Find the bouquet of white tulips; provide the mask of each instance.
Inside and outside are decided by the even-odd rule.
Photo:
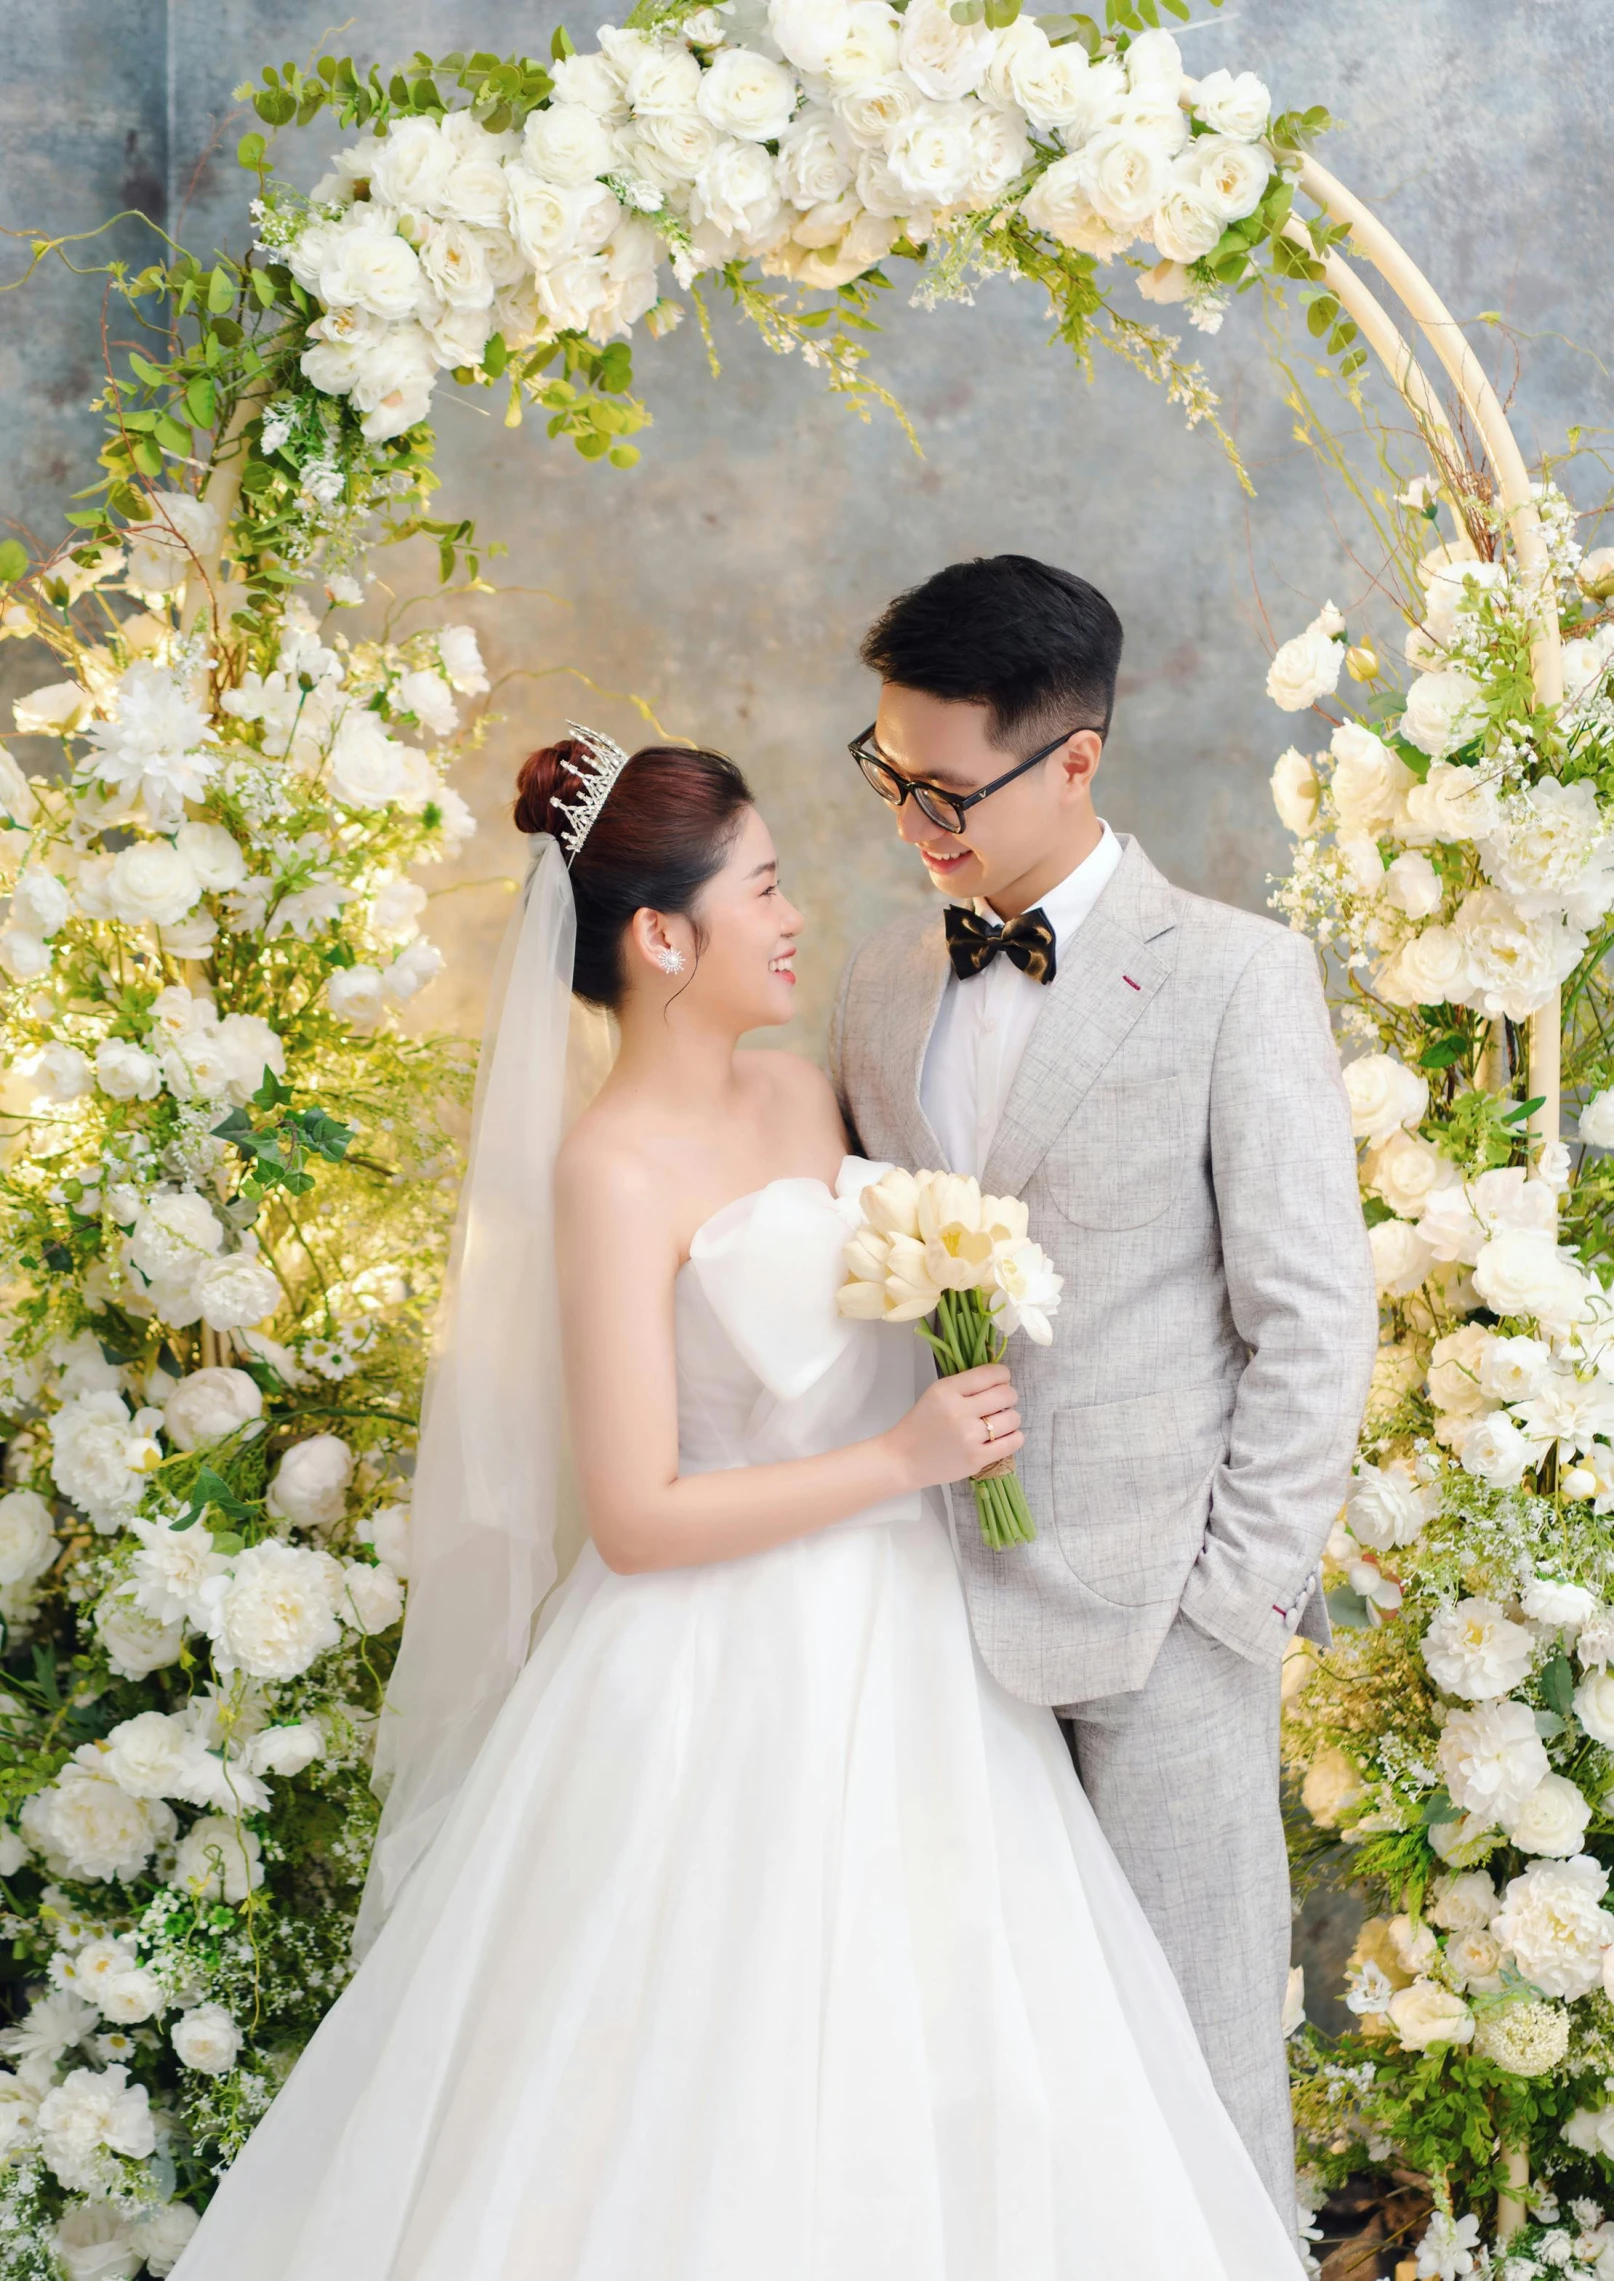
[[[844,1253],[848,1279],[837,1293],[840,1313],[853,1319],[913,1323],[934,1351],[941,1374],[952,1375],[1001,1360],[1009,1335],[1022,1328],[1037,1344],[1048,1344],[1063,1282],[1044,1252],[1028,1236],[1028,1210],[1021,1200],[984,1195],[974,1177],[894,1168],[861,1193],[863,1222]],[[1035,1538],[1036,1530],[1012,1459],[1004,1458],[972,1478],[983,1543],[996,1551]]]

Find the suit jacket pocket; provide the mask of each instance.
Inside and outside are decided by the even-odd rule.
[[[1082,1585],[1114,1603],[1139,1606],[1177,1598],[1204,1539],[1213,1474],[1224,1459],[1235,1388],[1223,1379],[1189,1388],[1058,1410],[1053,1419],[1051,1480],[1052,1526],[1065,1561]]]
[[[1185,1122],[1180,1085],[1175,1074],[1148,1078],[1100,1080],[1080,1103],[1046,1157],[1041,1173],[1056,1208],[1073,1224],[1100,1230],[1125,1230],[1147,1224],[1167,1210],[1183,1174]]]

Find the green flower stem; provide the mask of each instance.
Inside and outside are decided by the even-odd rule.
[[[955,1375],[1002,1359],[1006,1346],[982,1291],[943,1291],[936,1307],[934,1332],[922,1321],[914,1327],[933,1351],[940,1375]],[[1018,1475],[1012,1471],[971,1483],[982,1541],[990,1549],[1000,1551],[1035,1540],[1036,1530]]]

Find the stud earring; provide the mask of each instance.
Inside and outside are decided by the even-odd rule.
[[[657,962],[665,973],[672,975],[682,972],[685,962],[683,953],[675,947],[669,946],[657,953]]]

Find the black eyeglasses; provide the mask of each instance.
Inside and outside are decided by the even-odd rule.
[[[950,834],[962,834],[967,811],[1042,763],[1079,731],[1065,731],[992,782],[968,794],[954,794],[933,783],[904,776],[880,752],[873,742],[875,723],[847,746],[867,782],[888,805],[898,810],[911,794],[924,817]]]

